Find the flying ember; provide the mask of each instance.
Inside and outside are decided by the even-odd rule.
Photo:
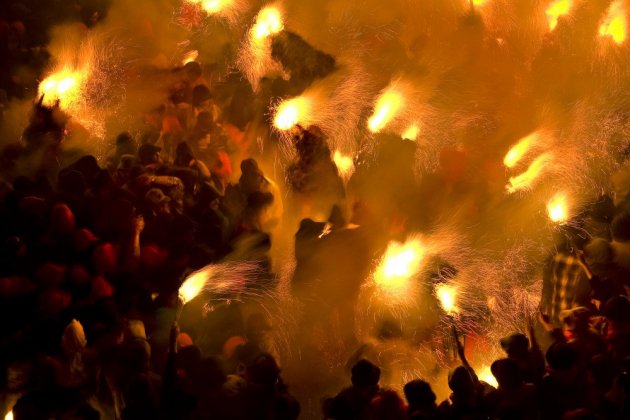
[[[554,0],[548,7],[545,12],[549,26],[550,30],[554,30],[557,26],[559,17],[566,15],[569,13],[573,4],[573,0]]]
[[[531,148],[534,143],[538,141],[539,135],[538,133],[532,133],[521,140],[508,151],[504,158],[504,165],[508,168],[513,168],[527,153]]]
[[[377,268],[374,276],[377,287],[389,297],[399,300],[408,298],[408,294],[412,289],[412,281],[414,276],[419,272],[426,253],[426,247],[417,239],[411,239],[404,243],[394,242],[390,242],[380,263]]]
[[[404,96],[394,87],[390,87],[378,97],[372,116],[368,119],[368,128],[373,133],[377,133],[383,130],[386,126],[399,112],[404,105]]]
[[[544,153],[536,158],[528,168],[526,171],[516,176],[509,179],[509,183],[507,189],[509,193],[513,193],[517,191],[531,188],[533,184],[552,160],[552,153]]]
[[[278,130],[285,131],[290,129],[300,123],[304,123],[306,115],[310,114],[311,108],[310,100],[304,97],[296,97],[282,102],[278,107],[274,119],[274,125]]]
[[[420,130],[420,127],[418,123],[410,125],[402,134],[401,137],[405,140],[415,141],[417,138],[419,134]]]
[[[344,180],[348,180],[355,170],[353,159],[351,156],[343,155],[340,151],[336,150],[333,155],[333,160],[337,168],[340,175]]]
[[[450,315],[459,311],[456,305],[456,301],[458,288],[455,286],[449,285],[445,283],[441,283],[436,288],[436,295],[440,302],[441,306],[446,313]]]
[[[558,193],[552,197],[547,204],[547,210],[550,220],[556,223],[563,223],[567,221],[569,217],[568,214],[568,201],[567,197],[565,193]]]
[[[624,5],[622,0],[614,1],[609,8],[606,16],[603,22],[599,28],[599,35],[603,37],[609,37],[618,45],[623,43],[626,38],[627,24],[626,22]]]

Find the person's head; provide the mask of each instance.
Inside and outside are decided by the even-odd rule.
[[[129,154],[134,155],[136,151],[135,148],[134,140],[131,134],[125,131],[120,133],[117,137],[115,142],[116,148],[116,152],[118,155]]]
[[[613,333],[627,331],[630,326],[630,300],[625,296],[620,295],[610,299],[603,305],[602,312],[610,324],[611,329]]]
[[[157,214],[166,214],[170,213],[170,208],[169,204],[171,200],[161,189],[157,188],[152,188],[146,193],[145,198],[147,203],[153,211]]]
[[[522,384],[523,380],[518,364],[515,359],[505,358],[494,361],[491,366],[491,371],[494,377],[496,378],[500,388],[512,389],[517,387]]]
[[[196,108],[201,108],[206,106],[212,97],[211,93],[208,87],[204,85],[198,85],[193,88],[192,97],[192,105]]]
[[[474,394],[474,381],[468,369],[463,366],[459,366],[449,373],[448,382],[449,387],[453,392],[456,396],[460,396],[465,397]]]
[[[405,384],[404,389],[403,389],[405,397],[411,409],[412,408],[416,407],[423,408],[433,408],[436,404],[436,396],[428,382],[418,379],[417,379]]]
[[[368,408],[368,416],[371,418],[389,420],[407,419],[407,411],[404,402],[395,390],[387,389],[381,391],[378,395],[373,398]]]
[[[184,67],[184,71],[187,81],[193,82],[199,78],[202,74],[202,68],[199,62],[193,61],[189,61],[191,62],[186,63]]]
[[[578,355],[575,349],[571,345],[563,343],[554,343],[548,349],[545,356],[548,366],[552,372],[568,376],[574,376],[570,373],[574,373],[578,359]]]
[[[528,357],[529,345],[529,341],[527,337],[523,334],[519,333],[515,333],[500,340],[501,346],[508,356],[508,357],[513,358],[520,359]]]
[[[351,368],[351,381],[354,386],[362,388],[374,387],[378,385],[380,378],[381,371],[379,367],[375,365],[366,359],[361,359]]]
[[[65,203],[59,203],[53,206],[51,214],[51,229],[54,234],[62,236],[65,236],[73,233],[76,227],[75,217],[72,211]]]
[[[571,309],[562,311],[560,312],[559,317],[563,324],[563,334],[569,339],[577,338],[581,334],[583,334],[588,331],[590,327],[589,324],[591,313],[586,307],[576,307]]]
[[[141,164],[146,165],[158,163],[161,163],[161,159],[160,154],[161,148],[150,144],[143,144],[138,151],[138,157]]]
[[[181,142],[177,145],[176,150],[174,164],[181,167],[188,167],[190,163],[194,158],[192,151],[187,142]]]
[[[272,356],[268,354],[260,354],[247,368],[247,378],[251,383],[264,386],[275,386],[280,378],[280,370],[276,362]]]

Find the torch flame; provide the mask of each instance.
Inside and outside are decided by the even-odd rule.
[[[486,365],[484,365],[481,370],[479,374],[479,379],[496,388],[498,387],[498,383],[496,379],[492,373],[491,370],[490,366]]]
[[[390,87],[380,95],[376,102],[372,116],[368,119],[368,128],[373,133],[378,133],[396,116],[404,104],[404,96],[394,87]]]
[[[624,6],[622,0],[618,0],[612,3],[603,22],[599,28],[599,35],[603,37],[609,37],[618,45],[624,42],[626,38],[626,23]]]
[[[534,182],[541,174],[548,164],[552,159],[552,153],[544,153],[535,159],[525,172],[509,179],[509,183],[507,189],[510,194],[520,190],[531,188]]]
[[[414,141],[416,140],[418,136],[420,131],[420,127],[419,124],[415,123],[411,125],[401,134],[402,139],[407,140]]]
[[[419,272],[421,265],[426,253],[426,247],[417,239],[412,239],[402,243],[393,241],[389,243],[384,255],[375,273],[374,277],[376,286],[383,292],[391,298],[398,300],[403,300],[409,297],[409,293],[412,288],[412,278]]]
[[[267,6],[260,11],[256,17],[256,21],[252,29],[252,35],[255,40],[262,40],[283,30],[284,26],[282,15],[278,8],[271,6]]]
[[[547,204],[547,210],[550,220],[556,223],[565,223],[568,219],[568,203],[567,194],[560,192],[562,193],[558,193],[551,198]]]
[[[354,162],[352,156],[343,155],[340,151],[336,150],[333,155],[333,160],[337,168],[342,179],[347,180],[351,177],[355,170]]]
[[[527,153],[531,148],[535,142],[537,142],[539,136],[538,133],[534,133],[527,136],[522,139],[508,151],[504,158],[504,165],[509,168],[514,167]]]
[[[38,90],[39,97],[44,95],[43,104],[47,106],[53,106],[58,100],[62,109],[67,109],[73,104],[79,101],[81,94],[81,90],[82,84],[85,78],[85,72],[78,71],[65,68],[48,76],[40,84]]]
[[[472,4],[475,6],[482,6],[488,3],[489,3],[490,0],[472,0]]]
[[[199,55],[199,53],[197,50],[191,50],[184,54],[184,58],[182,60],[182,65],[185,65],[191,62],[195,62]]]
[[[459,310],[456,305],[456,301],[458,288],[454,286],[443,283],[436,287],[436,294],[444,311],[449,315],[458,312]]]
[[[545,12],[549,26],[550,30],[552,31],[557,27],[559,17],[566,15],[569,13],[573,4],[573,0],[554,0],[548,7]]]
[[[6,415],[4,419],[7,420],[13,420],[14,418],[12,410],[10,411],[9,411]]]
[[[206,13],[211,14],[216,14],[221,12],[233,5],[234,0],[185,0],[189,3],[199,5]]]
[[[208,278],[207,272],[206,268],[195,272],[194,272],[189,275],[182,284],[179,289],[179,296],[183,305],[189,302],[201,293],[205,286]]]
[[[290,129],[299,123],[304,121],[310,112],[311,108],[311,101],[304,97],[296,97],[282,102],[278,107],[274,119],[274,125],[278,130],[285,131]]]

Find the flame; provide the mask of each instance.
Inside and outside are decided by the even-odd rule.
[[[599,28],[599,35],[603,37],[610,37],[616,44],[620,44],[624,42],[626,38],[626,23],[624,6],[622,0],[618,0],[612,3],[603,22]]]
[[[484,365],[480,371],[479,376],[478,374],[479,379],[483,381],[496,388],[498,387],[498,383],[496,379],[492,373],[491,370],[490,366],[486,365]]]
[[[179,289],[179,296],[183,305],[189,302],[201,293],[201,292],[205,287],[208,277],[206,269],[202,269],[194,272],[189,275],[182,284]]]
[[[506,167],[511,168],[515,166],[527,153],[531,148],[539,139],[539,133],[532,133],[519,141],[516,145],[512,146],[508,152],[505,156],[503,162]]]
[[[376,286],[389,297],[398,300],[403,300],[409,297],[413,286],[412,281],[413,277],[419,272],[426,253],[426,247],[417,239],[411,239],[404,243],[400,243],[395,241],[390,242],[381,261],[376,270],[374,277]]]
[[[569,217],[568,212],[568,201],[567,196],[564,192],[560,192],[555,195],[551,198],[547,204],[547,210],[550,220],[556,223],[563,223],[567,221]]]
[[[490,0],[472,0],[472,4],[475,6],[483,6],[488,3],[489,3]]]
[[[411,125],[402,133],[401,137],[406,140],[414,141],[416,140],[418,136],[420,131],[420,127],[419,124],[415,123]]]
[[[66,110],[79,101],[81,97],[82,86],[86,78],[86,72],[75,70],[66,67],[61,70],[54,73],[45,78],[40,84],[38,90],[38,96],[44,95],[43,104],[47,106],[53,106],[58,100],[61,108]]]
[[[12,410],[8,412],[5,417],[4,420],[13,420],[14,418]]]
[[[528,168],[526,171],[516,176],[509,179],[509,183],[507,189],[509,193],[513,193],[516,191],[531,188],[534,182],[541,174],[552,159],[552,153],[544,153],[536,158]]]
[[[444,311],[449,315],[455,313],[460,312],[456,305],[456,302],[458,287],[443,283],[436,286],[436,294]]]
[[[333,160],[338,170],[341,177],[346,181],[351,177],[355,170],[354,162],[352,156],[343,155],[340,151],[336,150],[333,155]]]
[[[251,30],[251,34],[255,40],[262,40],[283,30],[284,26],[281,12],[278,8],[271,6],[267,6],[258,13],[255,23]]]
[[[550,30],[552,31],[557,27],[559,17],[566,15],[570,12],[571,8],[573,5],[573,0],[553,0],[549,5],[545,12],[549,26]]]
[[[211,14],[216,14],[221,12],[233,5],[234,0],[185,0],[189,3],[199,5],[206,13]]]
[[[311,106],[311,102],[309,99],[300,96],[284,101],[278,106],[274,119],[274,125],[278,130],[285,131],[290,129],[299,123],[303,123],[308,115],[310,114]]]
[[[373,133],[378,133],[395,117],[404,105],[404,97],[395,87],[390,86],[377,99],[372,116],[368,119],[368,128]]]
[[[182,60],[181,64],[184,65],[189,64],[187,63],[194,62],[198,58],[199,54],[198,50],[191,50],[184,54],[184,58]]]

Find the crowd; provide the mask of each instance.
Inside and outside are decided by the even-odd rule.
[[[268,256],[282,198],[256,160],[240,156],[197,62],[192,62],[177,70],[166,104],[147,114],[147,130],[140,135],[121,132],[112,143],[112,149],[100,162],[92,155],[72,156],[62,147],[71,119],[57,106],[51,108],[37,102],[20,142],[7,142],[0,155],[0,367],[0,413],[12,412],[14,420],[67,419],[296,419],[302,409],[282,376],[279,362],[268,344],[269,322],[261,312],[246,313],[236,303],[227,308],[209,338],[178,324],[178,289],[190,271],[221,261],[238,247],[238,260],[257,263],[257,279],[246,287],[273,290],[275,276]],[[494,387],[480,379],[467,360],[466,349],[456,336],[458,363],[448,374],[449,397],[440,403],[430,383],[418,377],[404,385],[402,393],[379,384],[381,369],[365,358],[352,365],[348,386],[332,397],[322,397],[321,418],[332,419],[630,419],[630,302],[627,297],[630,218],[624,199],[590,219],[598,223],[597,238],[580,242],[577,236],[552,257],[546,270],[542,312],[527,332],[512,334],[499,342],[506,354],[490,366],[498,385]],[[289,168],[291,189],[311,198],[319,193],[334,200],[343,197],[344,188],[321,134],[313,129],[297,133],[297,159]],[[320,238],[326,230],[347,224],[335,207],[328,224],[304,220],[296,237]],[[12,23],[3,29],[20,46],[21,25]],[[300,275],[316,269],[296,250]],[[22,92],[13,79],[6,84],[16,91]],[[238,164],[240,176],[235,183],[233,165]]]

